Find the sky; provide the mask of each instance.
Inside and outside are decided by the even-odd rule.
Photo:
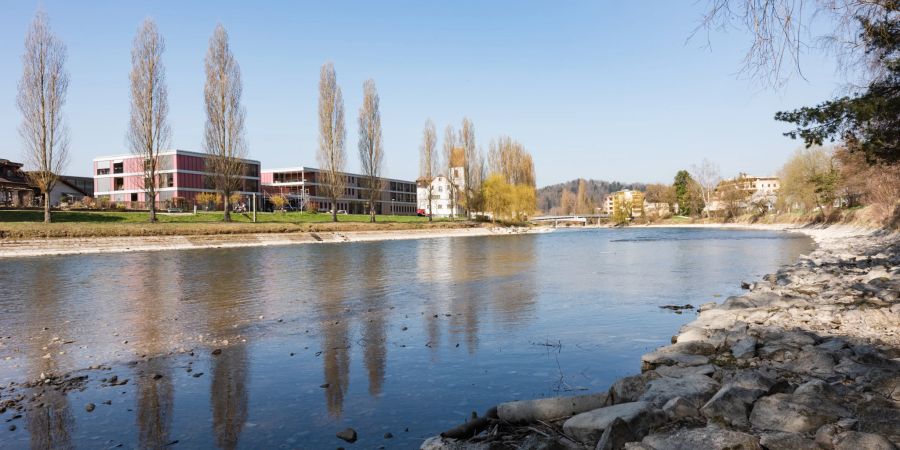
[[[374,79],[380,94],[386,177],[416,179],[423,124],[430,118],[436,123],[440,140],[447,124],[458,128],[464,116],[474,123],[477,144],[487,151],[491,139],[506,135],[524,144],[534,157],[538,187],[578,178],[670,183],[676,172],[707,159],[719,165],[723,175],[775,173],[800,143],[783,136],[789,125],[773,121],[774,112],[814,104],[831,97],[842,87],[830,59],[814,53],[803,59],[804,75],[778,90],[767,89],[737,73],[750,37],[739,30],[717,31],[688,40],[704,12],[706,1],[464,1],[442,2],[402,1],[256,2],[114,1],[0,0],[0,158],[22,160],[22,141],[17,131],[21,118],[15,103],[25,32],[39,7],[49,15],[51,28],[67,44],[70,85],[64,110],[71,136],[68,174],[90,176],[92,158],[128,152],[125,136],[129,112],[130,51],[136,30],[145,17],[154,17],[166,43],[165,59],[174,147],[202,152],[204,58],[215,24],[225,25],[242,72],[249,156],[268,168],[316,165],[318,76],[322,63],[333,61],[346,104],[348,171],[358,170],[357,121],[364,80]]]

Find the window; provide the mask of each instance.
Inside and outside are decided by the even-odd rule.
[[[124,178],[120,177],[117,177],[113,179],[113,190],[124,190]]]
[[[113,173],[115,174],[119,174],[124,173],[124,164],[123,162],[113,163]]]
[[[107,175],[110,173],[110,169],[108,168],[99,168],[101,169],[97,169],[97,175]]]

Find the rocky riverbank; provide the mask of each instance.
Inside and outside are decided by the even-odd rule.
[[[698,318],[682,328],[671,344],[641,357],[641,373],[618,380],[605,392],[576,396],[504,403],[456,428],[426,441],[421,449],[621,449],[664,450],[675,449],[896,449],[900,444],[900,238],[897,234],[833,228],[804,231],[816,238],[818,249],[794,264],[755,282],[746,282],[747,294],[700,306]]]

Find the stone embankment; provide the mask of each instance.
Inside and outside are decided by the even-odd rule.
[[[642,373],[619,379],[605,393],[505,403],[460,427],[425,441],[421,449],[562,449],[577,448],[653,450],[756,449],[897,449],[900,445],[900,237],[880,232],[852,236],[820,230],[811,233],[820,246],[811,254],[755,283],[745,283],[748,293],[701,306],[698,318],[682,328],[671,344],[641,357]]]

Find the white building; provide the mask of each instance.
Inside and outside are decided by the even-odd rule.
[[[464,171],[463,167],[455,167],[450,169],[452,178],[442,175],[435,177],[431,183],[431,209],[429,209],[429,196],[428,183],[421,179],[417,180],[417,211],[419,215],[438,217],[465,217],[465,209],[460,204],[460,199],[464,197],[463,190],[465,186]]]

